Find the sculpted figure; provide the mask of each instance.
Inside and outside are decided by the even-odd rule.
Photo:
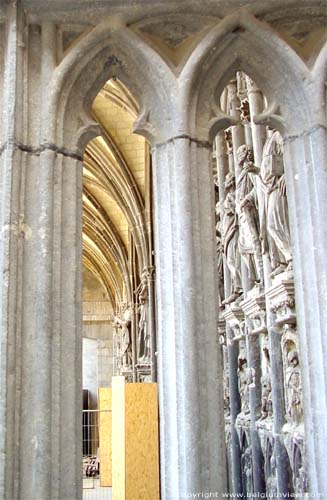
[[[301,419],[302,413],[302,393],[301,378],[298,354],[297,349],[293,349],[288,352],[287,357],[286,380],[287,402],[287,415],[289,420],[294,423],[298,423]]]
[[[120,350],[121,366],[123,368],[129,368],[132,364],[131,339],[130,335],[131,315],[131,310],[128,306],[128,308],[124,308],[121,319],[119,316],[115,316],[114,321],[114,326],[121,328],[121,352]]]
[[[139,316],[138,341],[138,362],[141,363],[146,364],[150,362],[150,340],[149,331],[147,323],[148,292],[147,274],[146,270],[142,272],[141,282],[137,290],[138,296],[139,308],[140,318]]]
[[[271,456],[268,455],[266,459],[265,474],[266,472],[266,492],[269,496],[269,498],[276,498],[277,496],[277,490],[276,467],[276,462],[275,453],[273,449]]]
[[[241,412],[245,414],[250,412],[249,403],[249,387],[250,383],[249,378],[249,371],[247,367],[247,359],[241,354],[238,359],[238,368],[237,372],[238,374],[238,385],[239,393],[241,400]]]
[[[252,447],[248,446],[242,455],[242,459],[243,481],[244,488],[246,493],[248,494],[253,493],[253,480],[252,459],[252,453],[251,448]]]
[[[230,303],[238,297],[242,293],[241,274],[240,270],[241,266],[240,259],[241,261],[238,245],[239,232],[238,221],[236,210],[235,185],[235,175],[230,173],[226,176],[225,183],[226,196],[224,202],[224,213],[222,221],[222,240],[224,252],[226,259],[227,266],[230,272],[232,285],[231,294],[223,303],[224,304]]]
[[[268,130],[268,136],[263,151],[263,158],[261,166],[260,175],[265,195],[265,200],[263,216],[261,222],[261,236],[263,244],[263,253],[268,253],[269,255],[273,272],[273,276],[283,271],[286,267],[291,265],[292,258],[290,244],[290,236],[289,221],[283,158],[283,147],[281,135],[276,131]]]
[[[218,285],[219,301],[219,306],[221,306],[223,302],[224,298],[224,282],[223,259],[223,252],[224,252],[223,248],[221,230],[221,223],[220,212],[219,201],[216,205],[216,214],[217,218],[216,231],[217,258],[217,260]]]
[[[251,283],[258,283],[263,281],[263,267],[261,253],[261,244],[259,236],[259,217],[257,207],[257,196],[254,182],[252,178],[252,172],[259,173],[259,168],[254,165],[253,150],[244,144],[238,148],[237,157],[240,173],[237,180],[236,189],[237,208],[239,219],[239,236],[238,243],[240,253],[248,269],[249,279]]]
[[[223,383],[223,388],[224,402],[224,406],[225,414],[226,416],[230,415],[230,399],[229,380],[229,376],[227,372],[225,371],[224,370]]]
[[[262,408],[261,415],[262,413],[262,418],[265,418],[269,416],[272,416],[272,394],[271,379],[270,375],[267,371],[261,379],[262,391],[261,402],[262,400]]]

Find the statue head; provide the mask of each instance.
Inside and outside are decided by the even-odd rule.
[[[287,358],[288,362],[291,366],[295,367],[299,364],[299,360],[297,351],[294,349],[293,349],[288,353]]]
[[[226,175],[225,182],[225,189],[228,190],[235,187],[235,177],[234,173],[230,172]]]
[[[240,355],[242,356],[239,356],[238,361],[238,366],[239,370],[243,370],[246,369],[247,365],[247,360],[244,356]]]
[[[146,284],[147,282],[147,269],[144,269],[141,274],[141,283]]]
[[[237,153],[237,157],[238,165],[242,167],[245,164],[246,160],[252,162],[254,161],[253,150],[245,144],[243,144],[238,148]]]

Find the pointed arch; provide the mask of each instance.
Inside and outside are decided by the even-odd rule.
[[[188,60],[179,78],[185,90],[184,94],[185,102],[191,103],[193,129],[192,133],[196,136],[205,139],[209,138],[208,125],[211,117],[219,111],[219,98],[223,89],[234,74],[236,70],[241,70],[248,74],[260,87],[268,99],[269,104],[278,103],[283,117],[286,121],[288,130],[296,122],[302,119],[306,121],[316,119],[316,114],[312,108],[307,106],[305,98],[314,83],[309,69],[300,57],[270,26],[244,11],[240,11],[225,18],[219,23],[204,37]],[[294,120],[294,109],[297,114],[297,120]]]
[[[94,28],[79,40],[66,55],[54,72],[45,100],[46,106],[42,124],[43,139],[44,143],[54,143],[65,140],[61,130],[68,132],[64,119],[72,119],[71,112],[75,110],[75,115],[81,114],[86,111],[90,113],[93,99],[108,80],[112,77],[118,78],[129,89],[140,105],[141,110],[148,109],[165,109],[165,104],[169,99],[169,92],[174,79],[172,71],[159,54],[148,45],[143,39],[117,19],[109,18]],[[75,139],[74,135],[69,139],[72,143]],[[67,118],[66,110],[70,110]],[[77,107],[71,104],[78,103]]]

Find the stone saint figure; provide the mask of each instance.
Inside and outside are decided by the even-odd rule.
[[[249,371],[247,367],[247,359],[241,354],[238,359],[238,368],[237,372],[238,374],[238,385],[239,393],[241,400],[241,413],[246,414],[250,412],[249,403],[249,387],[250,383],[249,378]]]
[[[222,242],[221,227],[220,207],[219,202],[216,205],[216,214],[217,218],[216,231],[217,258],[217,265],[218,283],[219,305],[220,306],[222,305],[224,298],[224,278],[223,259],[223,255],[224,251]]]
[[[242,293],[240,253],[238,247],[238,240],[239,234],[238,219],[236,211],[235,182],[235,178],[234,174],[230,173],[226,175],[225,186],[226,195],[223,206],[224,208],[224,212],[222,220],[222,242],[227,266],[230,272],[231,280],[231,293],[230,297],[223,301],[223,305],[229,303],[236,299]]]
[[[139,306],[139,311],[138,338],[138,362],[142,364],[150,364],[150,340],[149,331],[147,323],[148,292],[147,273],[146,271],[142,271],[141,282],[137,290]]]
[[[263,157],[260,172],[260,176],[265,196],[264,210],[262,215],[261,226],[261,237],[263,244],[263,253],[269,255],[273,272],[272,275],[278,274],[291,264],[292,258],[290,244],[290,236],[289,221],[283,158],[283,147],[282,138],[278,132],[268,129],[268,136],[263,149]]]
[[[244,144],[237,149],[237,160],[240,171],[236,185],[236,190],[237,210],[239,218],[239,237],[238,242],[240,253],[247,267],[249,276],[250,283],[256,283],[263,282],[263,269],[261,253],[261,244],[259,234],[259,218],[257,206],[257,196],[255,186],[251,172],[259,173],[259,169],[253,163],[254,158],[252,149]]]
[[[261,397],[262,405],[262,409],[261,414],[263,419],[269,416],[270,418],[272,415],[272,390],[270,373],[266,372],[262,377],[261,379],[262,393]]]
[[[302,415],[302,394],[301,377],[300,370],[298,353],[295,348],[289,351],[287,355],[287,366],[285,376],[286,387],[287,397],[287,410],[286,412],[288,420],[296,424],[300,422]]]
[[[252,457],[252,453],[251,448],[249,445],[242,454],[241,460],[242,466],[242,480],[244,493],[248,495],[252,493],[253,493],[253,474]]]
[[[130,335],[131,315],[131,310],[129,307],[124,309],[122,314],[122,318],[115,316],[114,322],[114,326],[118,326],[121,330],[121,350],[120,354],[121,358],[121,366],[124,370],[124,368],[129,368],[132,364],[131,339]]]

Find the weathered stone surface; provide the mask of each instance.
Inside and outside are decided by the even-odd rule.
[[[156,286],[154,282],[150,222],[144,215],[152,209],[141,204],[132,182],[126,192],[126,199],[133,207],[130,219],[141,269],[148,272],[151,329],[151,364],[137,369],[137,313],[134,302],[131,308],[132,363],[126,377],[137,378],[155,377],[157,352],[160,395],[162,500],[175,500],[185,494],[233,491],[253,487],[252,465],[269,462],[267,489],[283,492],[294,489],[327,495],[325,478],[327,466],[326,380],[327,268],[326,264],[327,226],[323,221],[327,212],[325,48],[321,28],[326,7],[319,1],[260,2],[219,0],[168,2],[152,1],[23,0],[19,3],[9,0],[0,4],[0,112],[0,383],[0,497],[6,500],[81,499],[81,406],[82,284],[82,159],[85,146],[101,132],[92,115],[92,101],[110,78],[123,82],[136,99],[127,103],[134,114],[138,113],[134,129],[151,143],[153,154]],[[264,93],[266,106],[263,111],[263,95],[256,100],[257,86],[249,95],[249,108],[252,115],[254,163],[260,165],[266,125],[278,130],[284,138],[284,161],[292,247],[296,313],[304,422],[291,458],[292,421],[285,418],[282,381],[287,345],[281,352],[281,329],[289,329],[291,301],[281,306],[282,326],[276,324],[276,312],[270,309],[268,292],[274,288],[267,259],[263,258],[266,316],[250,317],[237,301],[226,306],[227,340],[231,410],[227,429],[232,448],[232,485],[227,486],[223,401],[223,367],[217,330],[218,295],[211,145],[217,133],[231,127],[231,148],[218,154],[225,157],[220,175],[236,168],[236,149],[251,139],[250,125],[234,104],[231,114],[220,97],[237,70],[245,71]],[[249,412],[240,412],[237,344],[244,341],[252,329],[256,338],[270,337],[264,345],[270,356],[271,392],[272,407],[260,421],[260,392],[254,385],[259,383],[257,349],[249,342]],[[118,235],[112,229],[109,241],[121,251],[117,257],[127,276],[129,271]],[[264,457],[251,459],[251,437],[263,443]],[[296,392],[297,371],[289,369],[290,401]],[[241,269],[243,293],[250,292],[244,265]],[[231,295],[230,279],[224,271],[225,294]],[[157,296],[157,347],[155,336],[155,285]],[[288,464],[298,473],[291,486]],[[273,433],[279,436],[273,444],[270,438]],[[146,36],[156,36],[154,45]]]

